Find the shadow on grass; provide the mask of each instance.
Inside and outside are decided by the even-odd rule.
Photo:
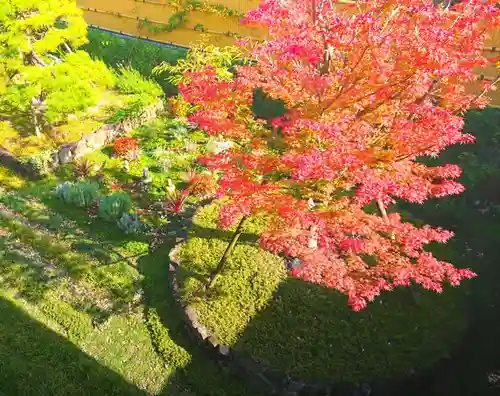
[[[473,134],[476,138],[476,144],[458,145],[450,147],[437,159],[431,162],[435,165],[450,163],[458,164],[464,170],[460,180],[467,189],[462,194],[437,200],[431,200],[424,205],[405,205],[415,216],[427,223],[444,227],[454,231],[456,235],[449,244],[464,263],[479,275],[472,282],[473,324],[452,365],[440,374],[440,378],[434,379],[434,386],[438,391],[428,394],[433,396],[446,394],[461,395],[499,395],[500,389],[488,387],[487,374],[500,369],[500,268],[498,264],[500,257],[498,247],[500,243],[500,213],[498,209],[500,204],[500,196],[498,186],[500,182],[500,109],[488,108],[482,111],[470,111],[465,118],[464,132]]]
[[[265,366],[288,373],[292,378],[304,380],[309,383],[324,385],[334,384],[334,391],[345,392],[357,384],[369,383],[375,395],[402,395],[400,384],[417,373],[429,370],[442,359],[447,358],[460,342],[466,327],[467,316],[463,311],[466,307],[459,290],[446,290],[442,296],[415,287],[417,298],[415,302],[408,289],[403,288],[384,294],[360,312],[354,312],[347,305],[347,298],[336,291],[289,277],[280,287],[265,309],[252,318],[234,348],[252,355]]]
[[[181,311],[173,297],[169,286],[170,278],[168,253],[175,244],[175,236],[167,238],[161,246],[139,259],[138,268],[143,275],[144,299],[147,311],[156,311],[161,319],[162,331],[176,346],[181,348],[191,355],[191,361],[186,367],[177,369],[169,379],[161,394],[165,396],[186,396],[190,395],[227,396],[261,395],[260,393],[246,389],[242,382],[228,374],[205,353],[188,334]],[[176,358],[167,351],[158,351],[163,355],[166,365],[173,364],[168,360]]]
[[[139,287],[134,259],[145,253],[143,249],[146,239],[140,241],[123,233],[115,227],[98,219],[90,220],[85,211],[63,205],[48,197],[41,198],[56,214],[48,214],[45,209],[29,206],[28,197],[5,200],[4,196],[3,202],[13,211],[24,215],[29,222],[22,226],[6,222],[7,228],[15,233],[24,243],[40,253],[44,261],[37,266],[29,262],[29,256],[23,263],[15,260],[5,261],[2,270],[3,284],[15,286],[24,297],[34,300],[41,298],[52,287],[57,286],[58,278],[70,277],[74,280],[89,279],[99,282],[99,287],[108,292],[113,298],[114,303],[106,311],[97,313],[92,310],[88,312],[98,322],[112,315],[126,312],[134,308],[136,302],[135,297]],[[51,234],[38,234],[29,227],[34,225],[46,227],[56,233],[57,239]],[[139,242],[140,251],[127,247],[126,251],[119,251],[127,242],[133,246],[135,242]],[[77,227],[70,223],[66,223],[60,212],[76,223]],[[70,248],[57,240],[63,240],[72,244]],[[51,276],[45,275],[50,267]],[[61,217],[54,221],[57,216]]]
[[[101,365],[95,360],[76,348],[74,344],[68,341],[26,314],[22,309],[0,296],[0,395],[11,396],[79,396],[105,396],[109,395],[124,396],[146,396],[145,392],[128,383],[118,374]]]
[[[0,286],[7,288],[14,288],[18,291],[19,295],[31,301],[39,301],[50,289],[54,284],[54,279],[49,278],[43,267],[39,265],[34,265],[31,258],[24,252],[16,249],[16,246],[11,244],[5,237],[0,236]]]
[[[193,224],[190,229],[190,231],[194,237],[206,239],[216,239],[223,240],[229,242],[234,235],[234,231],[229,230],[225,230],[218,228],[214,228],[202,227],[196,224]],[[256,234],[248,233],[242,233],[238,240],[238,244],[244,244],[255,245],[260,237]]]

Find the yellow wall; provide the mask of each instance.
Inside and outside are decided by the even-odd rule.
[[[132,0],[76,0],[79,7],[83,9],[88,24],[109,30],[150,39],[156,41],[187,47],[193,42],[200,38],[201,32],[194,29],[198,25],[203,25],[205,33],[214,44],[223,45],[231,44],[235,41],[228,33],[233,33],[239,36],[251,36],[257,38],[263,37],[263,31],[246,26],[239,23],[239,17],[232,17],[220,16],[207,12],[193,11],[186,17],[187,21],[184,27],[177,28],[170,32],[151,32],[149,27],[143,25],[145,20],[148,24],[159,26],[167,24],[170,17],[176,12],[174,8],[170,6],[166,0],[142,0],[138,1]],[[216,0],[213,4],[221,4],[231,9],[241,12],[245,12],[258,6],[260,0]]]
[[[234,16],[230,17],[220,16],[207,12],[193,11],[188,14],[185,26],[177,28],[170,32],[150,32],[150,26],[161,26],[168,23],[169,18],[175,13],[175,9],[170,5],[177,0],[77,0],[77,4],[84,10],[85,18],[88,24],[108,30],[149,39],[156,41],[180,46],[189,47],[191,43],[200,39],[201,32],[194,28],[201,24],[205,30],[204,34],[208,36],[210,42],[219,45],[233,44],[234,40],[228,33],[232,33],[241,36],[250,36],[256,38],[264,38],[265,34],[262,30],[246,26],[239,23],[239,17]],[[210,0],[214,4],[221,4],[230,9],[240,12],[245,12],[258,6],[261,0]],[[485,52],[488,57],[500,56],[500,31],[495,31],[486,44]],[[476,71],[485,78],[483,79],[493,81],[500,73],[494,64],[490,64],[486,69]],[[493,105],[500,106],[500,88],[499,91],[490,93]],[[472,84],[469,89],[473,92],[479,92],[479,84]]]

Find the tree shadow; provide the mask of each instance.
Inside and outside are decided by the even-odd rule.
[[[40,396],[44,395],[59,396],[76,395],[87,396],[105,396],[109,395],[124,396],[146,396],[147,394],[125,380],[115,372],[103,366],[79,349],[75,345],[31,317],[10,301],[0,297],[0,369],[0,394],[12,396]]]
[[[0,109],[0,121],[7,121],[13,125],[16,130],[22,137],[33,136],[35,133],[35,128],[33,123],[33,119],[30,111],[22,111],[18,108],[9,108]]]
[[[243,382],[227,373],[224,368],[213,361],[209,351],[200,347],[194,338],[190,336],[183,319],[183,313],[174,298],[169,286],[170,275],[168,254],[176,242],[176,237],[172,236],[167,238],[161,246],[139,259],[138,268],[144,277],[143,283],[144,293],[144,301],[147,311],[153,310],[157,312],[162,322],[162,329],[175,344],[191,354],[191,361],[187,366],[174,372],[160,395],[173,396],[205,395],[210,396],[257,396],[262,395],[257,391],[246,389]],[[167,365],[172,363],[166,360]]]
[[[28,204],[29,197],[16,197],[6,203],[14,212],[23,214],[29,222],[25,224],[36,229],[40,227],[50,229],[64,242],[64,246],[53,240],[50,234],[28,238],[28,243],[35,250],[41,253],[43,263],[34,266],[29,257],[24,260],[4,260],[2,268],[2,283],[16,288],[23,297],[36,301],[43,297],[48,290],[57,286],[59,281],[68,277],[75,281],[84,280],[88,276],[99,276],[99,286],[113,302],[104,311],[86,303],[73,308],[88,313],[96,324],[102,323],[111,316],[133,310],[140,301],[136,297],[140,286],[136,276],[135,259],[146,252],[120,251],[121,247],[128,243],[143,242],[148,240],[126,235],[118,229],[114,233],[112,227],[99,219],[90,221],[87,213],[73,207],[63,207],[52,199],[42,199],[55,214],[47,214],[45,209],[35,209]],[[71,223],[67,224],[61,213],[76,223],[76,227]],[[53,216],[59,216],[58,221],[53,221]],[[23,240],[24,230],[20,235]],[[14,259],[11,248],[10,256]],[[57,265],[52,265],[53,260]]]
[[[409,395],[405,386],[413,377],[430,369],[442,359],[448,358],[460,342],[465,330],[467,315],[461,316],[463,309],[467,309],[467,302],[458,307],[461,296],[454,290],[446,290],[442,296],[417,289],[418,298],[416,304],[407,288],[402,288],[384,294],[360,312],[354,312],[347,304],[347,298],[339,292],[289,277],[279,288],[267,306],[253,317],[234,346],[235,350],[250,354],[265,367],[287,374],[293,379],[320,386],[330,386],[333,392],[349,395],[365,383],[370,384],[374,395]],[[441,304],[441,308],[432,309]]]
[[[193,224],[190,229],[190,232],[194,237],[206,239],[218,239],[226,241],[230,241],[234,234],[234,231],[229,230],[225,230],[218,228],[213,228],[203,227],[196,224]],[[238,240],[238,244],[244,244],[255,245],[260,237],[256,234],[243,232]]]
[[[450,147],[436,160],[428,161],[435,165],[450,163],[458,164],[464,170],[460,180],[467,189],[462,194],[429,201],[423,205],[402,204],[402,207],[424,222],[452,230],[456,234],[448,245],[456,252],[456,256],[451,262],[461,261],[477,273],[478,277],[471,282],[471,298],[473,305],[473,322],[465,340],[451,363],[430,381],[434,391],[428,395],[450,394],[457,395],[497,395],[499,390],[490,387],[486,379],[488,373],[500,370],[500,275],[498,246],[500,242],[499,213],[500,196],[498,187],[500,180],[500,109],[488,108],[482,111],[471,111],[466,115],[464,132],[475,135],[477,143],[470,145],[459,145]]]
[[[29,257],[27,253],[17,249],[15,245],[11,245],[7,238],[0,236],[0,286],[7,288],[13,288],[17,290],[19,295],[30,301],[39,301],[50,289],[57,281],[54,276],[50,276],[44,267],[40,265],[34,265],[32,261],[33,257]]]

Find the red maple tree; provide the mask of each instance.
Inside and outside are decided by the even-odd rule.
[[[201,158],[210,170],[221,172],[220,191],[229,199],[221,210],[220,223],[226,227],[247,216],[265,213],[274,215],[270,227],[260,238],[262,247],[300,259],[302,265],[292,270],[292,275],[344,292],[354,310],[361,310],[382,291],[415,283],[441,293],[444,281],[457,286],[462,279],[475,277],[473,272],[436,259],[424,246],[432,241],[445,243],[454,234],[441,228],[418,227],[402,220],[397,212],[387,213],[386,208],[398,199],[421,203],[430,198],[460,193],[464,187],[455,180],[461,173],[456,165],[430,166],[418,161],[418,157],[435,157],[448,145],[473,142],[474,138],[461,132],[463,124],[462,113],[473,107],[485,107],[490,84],[486,83],[480,95],[468,94],[464,86],[477,78],[472,68],[487,65],[482,51],[488,28],[499,27],[499,12],[493,0],[468,0],[447,8],[434,5],[431,0],[361,0],[347,6],[335,1],[307,0],[267,0],[247,15],[246,22],[267,26],[270,39],[262,42],[243,41],[239,44],[249,49],[253,63],[237,67],[234,81],[220,81],[210,67],[200,73],[188,73],[189,83],[179,85],[182,96],[199,109],[190,119],[211,134],[234,140],[237,144],[223,153]],[[252,108],[253,94],[258,87],[271,98],[285,102],[287,114],[268,123],[255,117]]]

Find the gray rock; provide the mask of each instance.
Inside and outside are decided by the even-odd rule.
[[[108,142],[112,141],[117,137],[118,137],[121,132],[122,131],[117,130],[113,125],[105,125],[100,128],[100,129],[106,136],[106,142]]]
[[[289,382],[287,389],[287,391],[292,392],[298,392],[302,390],[306,385],[303,381],[293,381],[293,380]]]
[[[197,329],[199,337],[202,339],[200,340],[206,340],[209,336],[210,335],[207,329],[202,325],[200,325]]]
[[[120,128],[123,132],[127,133],[132,131],[134,128],[134,123],[130,120],[123,120],[121,123]]]
[[[197,316],[195,311],[194,308],[188,305],[185,309],[185,313],[188,319],[191,323],[197,322]]]
[[[212,335],[210,335],[206,340],[209,344],[215,348],[216,347],[220,344],[219,343],[216,337]]]
[[[218,345],[218,350],[219,354],[225,357],[230,357],[231,355],[231,348],[225,345]]]
[[[84,139],[79,140],[81,141],[76,142],[73,151],[73,155],[75,159],[79,158],[92,151],[93,151],[92,148],[87,147],[87,141]]]
[[[101,129],[101,128],[86,136],[87,146],[90,148],[94,149],[98,149],[105,145],[107,141],[107,139],[108,131],[105,129]]]
[[[64,164],[68,163],[72,161],[74,156],[73,153],[74,144],[72,143],[68,143],[70,144],[66,144],[62,145],[59,151],[58,155],[60,164]]]
[[[360,387],[359,388],[358,394],[361,396],[370,396],[371,394],[371,388],[369,384],[367,383],[362,383]]]
[[[179,290],[179,287],[176,279],[172,284],[172,288],[175,293],[178,294]]]
[[[54,169],[54,170],[58,168],[60,164],[58,152],[54,151],[51,156],[52,165],[52,169]]]

